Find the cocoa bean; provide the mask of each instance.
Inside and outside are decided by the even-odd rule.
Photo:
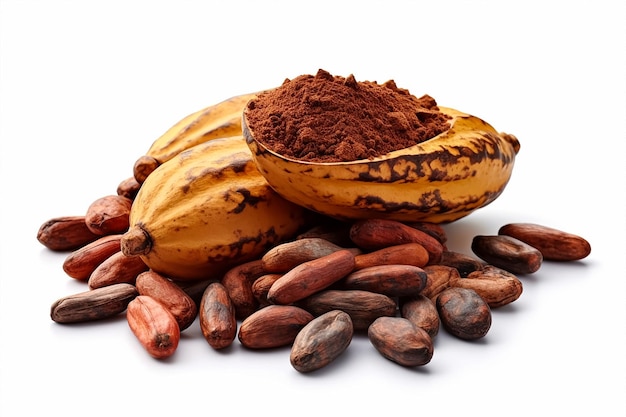
[[[427,276],[423,269],[417,266],[400,264],[398,265],[382,265],[372,266],[354,271],[348,275],[339,282],[341,289],[352,290],[364,290],[384,294],[391,297],[396,297],[416,295],[426,286]]]
[[[471,245],[472,251],[479,257],[490,264],[515,274],[530,274],[536,272],[541,266],[543,259],[542,253],[538,249],[510,236],[504,235],[478,235],[473,238]]]
[[[224,275],[220,281],[226,289],[235,307],[236,315],[238,319],[244,319],[254,312],[259,308],[259,304],[252,291],[252,283],[259,277],[267,273],[264,267],[263,261],[258,259],[243,263],[228,270]]]
[[[101,236],[92,232],[87,226],[85,220],[85,216],[63,216],[50,219],[42,224],[38,230],[37,235],[37,240],[43,245],[49,249],[55,251],[71,251],[79,248],[100,238]]]
[[[302,373],[312,372],[327,366],[342,354],[350,345],[354,332],[351,318],[348,314],[340,310],[332,310],[313,319],[301,329],[294,340],[290,354],[290,362],[295,369]]]
[[[440,292],[449,287],[457,280],[461,278],[457,269],[453,267],[442,265],[426,265],[423,269],[427,276],[426,284],[420,293],[434,301],[436,297]]]
[[[588,241],[582,237],[571,233],[537,224],[529,223],[511,223],[501,227],[498,232],[499,235],[506,235],[517,239],[539,250],[545,260],[560,261],[573,261],[582,259],[588,256],[591,251],[591,247]]]
[[[516,300],[521,296],[523,289],[522,282],[513,274],[509,272],[491,265],[487,265],[481,270],[472,272],[465,278],[460,279],[455,282],[455,287],[469,288],[475,291],[486,301],[490,308],[497,308],[508,304]]]
[[[306,298],[297,304],[315,316],[319,316],[331,310],[341,310],[349,314],[355,330],[364,330],[377,318],[383,316],[395,316],[397,309],[397,304],[395,300],[390,297],[383,294],[360,290],[338,290],[331,289],[321,291]]]
[[[176,319],[166,307],[151,297],[143,295],[137,295],[128,305],[126,316],[130,329],[147,352],[151,356],[157,359],[164,359],[173,355],[177,349],[180,339],[180,331]]]
[[[362,269],[367,267],[381,265],[398,264],[413,265],[418,267],[422,267],[428,264],[429,260],[429,253],[420,243],[408,243],[407,244],[395,245],[387,247],[367,253],[363,253],[355,256],[355,269]]]
[[[240,326],[238,334],[238,338],[240,342],[244,347],[252,349],[264,349],[284,346],[292,344],[300,330],[314,318],[312,314],[305,310],[296,306],[290,305],[270,305],[256,311],[243,320]]]
[[[199,314],[199,321],[201,330],[205,339],[212,348],[217,349],[223,349],[231,345],[235,338],[237,333],[237,323],[235,311],[235,307],[231,300],[225,287],[220,282],[213,282],[207,286],[204,292],[200,303]]]
[[[185,330],[192,324],[196,317],[198,311],[197,306],[193,299],[181,288],[169,279],[151,269],[137,274],[135,281],[135,285],[140,295],[148,295],[165,306],[175,317],[181,331]]]
[[[428,364],[432,359],[434,350],[432,340],[426,331],[418,327],[410,321],[401,317],[379,317],[368,327],[368,337],[371,343],[382,356],[400,365],[409,367],[422,366]]]
[[[124,180],[119,183],[116,191],[118,195],[122,196],[131,200],[134,200],[141,186],[141,184],[133,177],[128,178]]]
[[[303,263],[322,257],[343,249],[343,248],[327,240],[319,238],[303,238],[280,244],[271,248],[262,256],[263,266],[265,271],[273,273],[284,273]]]
[[[357,246],[365,250],[376,250],[390,246],[408,243],[419,243],[429,252],[429,264],[436,264],[440,261],[444,248],[441,242],[429,234],[398,221],[385,219],[367,219],[355,222],[350,229],[350,238]]]
[[[87,280],[98,266],[112,255],[121,251],[120,241],[122,234],[116,234],[114,235],[100,236],[98,239],[78,249],[69,254],[64,261],[62,267],[66,274],[71,277],[80,280]]]
[[[120,251],[118,251],[98,265],[91,274],[88,280],[89,289],[93,289],[119,283],[127,283],[134,284],[138,275],[143,272],[149,269],[141,258],[137,256],[126,256]]]
[[[252,285],[252,292],[260,307],[268,306],[270,303],[267,298],[269,290],[275,281],[282,276],[282,274],[276,273],[270,273],[261,276],[254,281]]]
[[[339,250],[318,258],[302,263],[285,273],[272,284],[267,294],[267,300],[273,304],[291,304],[326,288],[347,275],[354,269],[354,254],[348,250]]]
[[[418,327],[426,331],[433,340],[436,337],[439,331],[440,325],[439,313],[438,312],[435,303],[429,298],[423,295],[418,295],[411,297],[405,297],[400,300],[400,311],[401,317],[403,317],[410,321]]]
[[[85,221],[88,228],[95,234],[103,235],[116,234],[122,234],[129,229],[129,217],[132,204],[132,200],[126,197],[117,194],[102,197],[97,199],[90,204],[86,212]]]
[[[131,284],[122,283],[101,288],[78,293],[63,297],[57,300],[52,304],[50,312],[51,319],[58,323],[75,323],[99,320],[117,315],[126,309],[130,301],[134,299],[138,294],[137,289]]]
[[[442,326],[452,335],[465,340],[473,340],[485,337],[491,326],[492,320],[491,311],[488,305],[477,292],[472,289],[456,287],[450,287],[441,292],[437,297],[436,304]]]

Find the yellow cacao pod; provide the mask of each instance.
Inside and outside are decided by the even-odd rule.
[[[130,227],[121,240],[122,251],[128,256],[140,256],[151,269],[173,279],[184,280],[204,279],[218,277],[230,267],[258,257],[273,245],[293,237],[308,221],[308,211],[276,194],[257,169],[245,140],[240,135],[208,141],[184,150],[162,164],[146,178],[133,203],[130,215]]]

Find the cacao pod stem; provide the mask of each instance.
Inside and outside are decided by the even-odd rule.
[[[144,229],[138,226],[132,226],[122,237],[120,243],[122,253],[127,256],[147,255],[152,249],[152,238]]]

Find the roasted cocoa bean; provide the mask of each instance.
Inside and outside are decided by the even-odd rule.
[[[420,267],[409,265],[397,264],[399,265],[382,265],[372,266],[354,271],[339,281],[341,288],[348,290],[364,290],[384,294],[390,297],[397,297],[417,295],[425,287],[427,278],[426,272]]]
[[[240,326],[238,334],[238,338],[240,342],[244,347],[252,349],[264,349],[284,346],[292,344],[300,330],[314,318],[312,314],[305,310],[296,306],[290,305],[270,305],[256,311],[243,320]]]
[[[412,322],[412,323],[426,331],[433,340],[439,332],[440,324],[439,314],[435,304],[431,299],[423,295],[416,295],[416,296],[401,298],[400,303],[400,310],[401,316]]]
[[[333,310],[314,318],[300,330],[293,342],[290,355],[290,362],[295,369],[302,373],[312,372],[327,366],[342,354],[350,344],[354,333],[352,321],[348,314],[340,310]]]
[[[138,294],[137,290],[133,285],[129,284],[123,283],[70,295],[61,298],[52,303],[50,315],[52,320],[58,323],[73,323],[93,321],[111,317],[125,311],[130,301],[134,299]]]
[[[472,289],[456,287],[450,287],[441,292],[437,297],[436,304],[442,326],[452,335],[465,340],[473,340],[485,337],[491,327],[492,319],[491,311],[488,305],[477,292]]]
[[[291,304],[309,296],[328,287],[350,273],[354,268],[354,254],[348,250],[342,249],[321,257],[302,263],[285,273],[272,284],[267,294],[267,300],[272,304]]]
[[[37,240],[43,245],[49,249],[55,251],[71,251],[79,248],[100,238],[101,236],[92,232],[87,226],[85,220],[85,216],[63,216],[50,219],[41,225],[37,233]]]
[[[400,317],[379,317],[368,327],[368,337],[371,343],[382,356],[400,365],[409,367],[422,366],[427,364],[431,361],[434,351],[432,340],[428,333],[407,319]]]
[[[342,310],[350,315],[355,330],[364,330],[377,318],[383,316],[395,316],[397,311],[397,304],[395,300],[390,297],[383,294],[360,290],[340,290],[328,289],[309,296],[297,304],[315,316],[319,316],[331,310]]]
[[[499,235],[506,235],[517,239],[539,250],[545,260],[560,261],[573,261],[582,259],[587,257],[591,251],[591,247],[588,241],[582,237],[574,234],[542,225],[530,223],[511,223],[501,227],[498,232]]]
[[[540,267],[544,258],[538,249],[510,236],[504,235],[478,235],[473,238],[471,245],[471,249],[475,254],[486,262],[490,264],[515,274],[530,274],[536,272]]]
[[[185,330],[192,324],[196,317],[198,311],[197,306],[193,299],[181,288],[169,279],[151,269],[138,274],[135,280],[135,285],[140,295],[148,295],[165,306],[174,315],[181,331]]]
[[[126,315],[129,327],[140,343],[151,356],[157,359],[164,359],[173,355],[177,349],[180,339],[180,331],[176,319],[166,307],[156,300],[149,296],[139,295],[132,300],[128,305],[127,311]]]
[[[236,337],[237,331],[237,323],[235,311],[235,307],[231,300],[225,287],[220,282],[213,282],[207,286],[204,292],[200,303],[199,314],[199,322],[202,333],[205,339],[212,348],[217,349],[223,349],[231,345]]]

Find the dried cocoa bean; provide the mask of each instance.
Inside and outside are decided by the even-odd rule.
[[[429,253],[420,243],[408,243],[404,244],[391,246],[367,253],[363,253],[355,256],[355,269],[362,269],[368,267],[380,265],[398,264],[413,265],[418,267],[422,267],[428,264],[429,260]]]
[[[97,266],[91,274],[88,280],[88,285],[90,289],[100,288],[106,286],[119,283],[127,283],[134,284],[138,275],[143,272],[149,269],[141,258],[137,256],[126,256],[120,251],[113,254]]]
[[[93,321],[111,317],[125,311],[130,301],[134,299],[138,294],[137,290],[133,285],[124,283],[87,291],[63,297],[57,300],[52,304],[50,316],[52,320],[58,323],[73,323]]]
[[[273,273],[284,273],[303,263],[322,257],[343,249],[343,248],[327,240],[319,238],[303,238],[280,244],[270,249],[262,256],[263,266],[265,271]]]
[[[132,204],[132,200],[126,197],[119,195],[109,195],[97,199],[91,203],[87,210],[85,217],[85,221],[88,228],[95,234],[103,235],[116,234],[122,234],[128,229],[130,212]]]
[[[400,309],[401,317],[403,317],[410,321],[418,327],[426,331],[433,340],[439,332],[440,324],[439,314],[435,304],[431,299],[423,295],[417,295],[412,297],[402,298],[400,302]]]
[[[504,235],[477,235],[472,239],[471,247],[472,251],[479,257],[490,264],[515,274],[530,274],[536,272],[541,266],[543,259],[541,252],[537,249],[513,237]]]
[[[456,281],[454,285],[458,287],[473,289],[486,301],[490,308],[497,308],[508,304],[516,300],[521,296],[523,289],[522,282],[514,274],[499,268],[489,265],[480,270],[472,272],[467,277]]]
[[[217,349],[223,349],[231,345],[235,338],[237,333],[237,323],[235,311],[235,307],[231,300],[225,287],[220,282],[213,282],[207,286],[204,292],[200,303],[199,314],[199,321],[201,330],[205,339],[212,348]]]
[[[354,271],[340,281],[341,288],[347,290],[364,290],[384,294],[391,297],[398,297],[416,295],[425,287],[427,279],[426,272],[421,268],[416,266],[399,264],[401,265],[382,265],[372,266]]]
[[[385,219],[367,219],[355,222],[350,229],[350,239],[359,247],[368,251],[381,249],[385,247],[408,243],[419,243],[429,252],[429,264],[436,264],[440,261],[444,248],[441,242],[429,234],[398,221]]]
[[[284,274],[273,283],[267,294],[267,300],[273,304],[291,304],[307,297],[330,286],[354,270],[354,255],[351,251],[342,249],[316,259],[311,260],[300,264]]]
[[[390,297],[383,294],[360,290],[340,290],[328,289],[309,296],[298,304],[303,308],[315,316],[319,316],[331,310],[342,310],[350,315],[355,330],[364,330],[377,318],[383,316],[395,316],[397,311],[397,304],[395,300]]]
[[[591,251],[591,247],[588,241],[580,236],[560,230],[537,224],[529,223],[513,223],[502,226],[499,230],[497,234],[510,236],[519,240],[539,250],[545,260],[560,261],[573,261],[582,259],[588,256]]]
[[[196,317],[198,311],[196,303],[185,291],[170,280],[162,275],[152,270],[148,270],[138,274],[135,281],[135,285],[140,295],[148,295],[165,306],[175,317],[181,331],[185,330],[192,324]]]
[[[282,274],[276,273],[270,273],[261,276],[254,281],[252,285],[252,292],[255,298],[258,302],[260,307],[266,306],[270,303],[267,298],[269,290],[275,281],[282,276]]]
[[[120,241],[122,234],[102,236],[96,240],[74,251],[67,256],[62,266],[66,274],[71,277],[80,280],[87,280],[98,266],[107,259],[114,254],[121,251]]]
[[[342,354],[350,344],[354,333],[352,321],[348,314],[340,310],[333,310],[314,318],[300,330],[293,342],[290,355],[290,362],[295,369],[302,373],[312,372],[327,366]]]
[[[243,263],[228,270],[224,275],[221,280],[229,295],[229,296],[235,307],[236,315],[238,319],[244,319],[254,312],[259,308],[259,304],[252,291],[252,283],[259,277],[267,273],[264,267],[264,263],[261,259],[257,259]]]
[[[465,340],[474,340],[484,337],[490,329],[492,320],[491,311],[488,305],[477,292],[472,289],[456,287],[450,287],[441,292],[436,299],[436,305],[442,326],[452,335]]]
[[[131,200],[134,200],[141,186],[141,185],[134,177],[130,177],[120,182],[116,190],[118,195],[122,196]]]
[[[290,305],[270,305],[256,311],[242,321],[238,334],[238,338],[243,346],[252,349],[264,349],[284,346],[292,344],[300,330],[314,318],[312,314],[305,310],[296,306]]]
[[[434,350],[432,340],[426,331],[418,327],[410,321],[401,317],[380,317],[371,324],[368,329],[368,337],[371,343],[382,356],[400,365],[409,367],[422,366],[428,364],[432,359]]]
[[[50,219],[41,225],[37,233],[37,240],[43,245],[49,249],[55,251],[71,251],[79,248],[100,238],[101,236],[92,232],[87,226],[85,220],[85,216],[63,216]]]
[[[441,265],[426,265],[423,269],[427,276],[426,284],[420,293],[434,301],[436,297],[440,292],[449,287],[457,280],[461,278],[457,269],[453,267]]]
[[[151,297],[143,295],[137,295],[128,305],[127,311],[126,315],[129,327],[140,343],[151,356],[157,359],[164,359],[173,355],[177,349],[180,339],[180,331],[176,319],[166,307]]]

